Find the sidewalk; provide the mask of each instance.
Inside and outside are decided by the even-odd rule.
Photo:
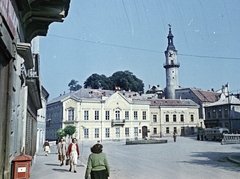
[[[38,153],[33,161],[32,160],[31,173],[30,178],[33,179],[57,179],[55,178],[62,179],[70,178],[73,179],[84,179],[84,178],[86,167],[82,164],[81,159],[81,157],[78,161],[77,169],[77,173],[71,172],[67,171],[69,170],[69,166],[63,165],[64,166],[60,166],[60,162],[58,160],[58,155],[55,153],[56,149],[56,145],[52,146],[51,147],[51,153],[47,156],[45,156],[45,152],[43,150],[39,152]]]

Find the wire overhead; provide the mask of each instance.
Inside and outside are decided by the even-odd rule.
[[[52,36],[53,37],[66,39],[71,40],[82,42],[95,44],[109,46],[122,48],[134,50],[145,51],[150,52],[163,54],[164,53],[156,50],[154,50],[141,48],[125,46],[121,45],[105,43],[105,42],[98,41],[94,41],[86,40],[70,37],[59,36],[57,35],[48,34],[48,36]],[[186,54],[182,54],[180,53],[177,55],[182,56],[189,56],[198,58],[202,58],[219,59],[224,59],[228,60],[226,59],[233,60],[240,60],[240,56],[239,58],[235,57],[226,57],[210,56],[198,55]]]

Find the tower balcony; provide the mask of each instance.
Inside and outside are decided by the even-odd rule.
[[[125,124],[125,119],[114,119],[111,121],[112,127],[115,126],[124,126]]]
[[[164,65],[164,68],[173,68],[174,67],[179,68],[180,67],[180,63],[176,62],[178,63],[172,63],[170,64],[164,63],[163,67]]]

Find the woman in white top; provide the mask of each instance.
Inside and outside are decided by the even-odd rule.
[[[75,142],[77,142],[76,138],[73,138],[72,141],[72,143],[68,146],[67,155],[70,159],[70,167],[69,171],[71,171],[72,167],[73,164],[74,167],[74,173],[76,173],[76,170],[77,160],[80,156],[79,147],[77,143]]]

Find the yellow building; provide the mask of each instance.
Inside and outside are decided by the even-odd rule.
[[[150,137],[160,136],[160,131],[162,136],[171,135],[174,130],[180,135],[184,127],[195,127],[199,125],[198,108],[197,104],[190,100],[147,99],[135,92],[118,91],[94,89],[81,89],[75,92],[66,94],[54,99],[48,103],[47,108],[47,139],[52,140],[56,139],[55,133],[59,128],[63,128],[70,124],[76,126],[76,132],[73,137],[82,140],[113,140],[132,139]],[[172,114],[176,114],[174,121],[172,121]],[[166,115],[169,114],[169,119],[167,123],[166,119]],[[170,101],[175,101],[177,104],[170,103]]]

